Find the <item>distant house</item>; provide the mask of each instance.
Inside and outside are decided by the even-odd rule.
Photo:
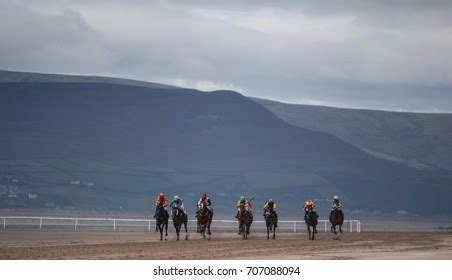
[[[57,205],[53,202],[46,202],[45,205],[47,207],[54,207]]]
[[[28,199],[32,200],[37,198],[37,194],[32,193],[28,193]]]
[[[80,185],[80,181],[79,180],[76,180],[69,182],[74,185]]]
[[[17,179],[12,179],[13,184],[14,183],[18,183],[20,181]]]
[[[93,187],[94,185],[94,183],[92,182],[84,182],[84,186],[85,185],[89,187]]]

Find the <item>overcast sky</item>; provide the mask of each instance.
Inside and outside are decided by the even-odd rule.
[[[201,1],[110,1],[59,1],[37,0],[22,1],[0,0],[0,69],[54,73],[91,74],[124,77],[188,87],[209,91],[216,89],[232,89],[247,95],[292,103],[324,105],[342,107],[428,112],[452,112],[452,1],[419,0],[393,1],[376,0],[310,1]]]

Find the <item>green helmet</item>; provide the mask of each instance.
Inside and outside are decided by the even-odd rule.
[[[245,196],[240,196],[240,201],[244,202],[246,200]]]

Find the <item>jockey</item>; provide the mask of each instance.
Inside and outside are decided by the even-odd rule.
[[[213,210],[211,206],[211,199],[206,194],[202,194],[200,197],[199,202],[198,200],[197,205],[198,209],[196,213],[198,213],[202,203],[205,203],[205,205],[210,212],[213,213]]]
[[[333,197],[332,204],[332,210],[334,210],[336,208],[341,209],[342,205],[341,204],[338,196],[337,195]]]
[[[315,210],[315,206],[316,207],[312,199],[308,199],[305,203],[304,207],[303,207],[305,212],[304,217],[305,221],[306,219],[306,215],[308,211],[309,207],[314,212],[318,219],[318,217],[319,217]]]
[[[163,194],[165,193],[159,193],[159,194],[156,199],[155,206],[156,206],[161,203],[162,203],[163,206],[165,211],[167,211],[168,201],[165,195]],[[154,218],[156,218],[156,215],[154,215]]]
[[[170,207],[173,208],[178,208],[184,212],[184,214],[187,214],[185,209],[184,208],[183,200],[178,196],[176,194],[173,199],[170,203]]]
[[[265,216],[265,213],[271,206],[276,213],[276,208],[277,206],[275,202],[274,202],[272,198],[268,199],[265,203],[263,207],[264,213]]]
[[[249,213],[251,218],[253,218],[252,211],[252,205],[251,200],[248,200],[244,197],[246,196],[241,196],[239,200],[237,201],[236,206],[237,210],[237,214],[236,214],[235,218],[238,218],[239,210],[240,212],[240,206],[244,204]]]
[[[268,209],[272,207],[274,212],[274,214],[276,218],[277,221],[278,217],[278,216],[276,212],[277,205],[276,204],[273,200],[274,199],[269,198],[266,202],[263,207],[264,212],[263,216],[265,216],[265,215],[268,210]],[[276,223],[275,226],[277,226]]]

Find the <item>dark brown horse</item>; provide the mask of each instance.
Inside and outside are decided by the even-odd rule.
[[[330,232],[333,233],[333,231],[335,235],[337,235],[336,226],[339,226],[339,231],[342,235],[342,227],[344,220],[344,215],[342,211],[342,210],[337,207],[334,207],[330,214],[329,220],[332,225],[331,228]]]
[[[275,239],[275,235],[278,221],[276,213],[274,210],[273,206],[269,206],[265,211],[264,214],[267,230],[267,239],[269,239],[269,234],[272,233],[274,233],[273,234],[272,238]]]
[[[318,223],[318,218],[317,214],[313,209],[312,207],[308,207],[306,211],[305,219],[305,223],[306,223],[309,236],[310,241],[315,239],[315,234],[317,234],[317,230],[316,227]],[[312,231],[311,229],[312,226]]]
[[[249,234],[250,234],[250,228],[253,221],[253,218],[251,214],[245,205],[245,204],[241,203],[239,209],[238,217],[239,229],[239,234],[241,233],[243,237],[243,239],[247,239]]]
[[[203,203],[200,204],[200,208],[197,214],[197,232],[201,234],[203,238],[206,238],[205,234],[211,235],[210,226],[212,222],[213,214],[206,205],[204,201]]]
[[[177,236],[177,240],[179,240],[180,236],[180,232],[182,224],[184,225],[186,234],[188,232],[187,227],[187,215],[181,209],[177,207],[173,207],[172,212],[172,218],[174,226],[175,227]]]
[[[156,225],[160,233],[160,240],[164,239],[163,238],[163,231],[165,228],[165,236],[168,236],[167,230],[168,228],[168,222],[169,216],[167,212],[164,208],[163,203],[159,203],[156,207],[155,215],[156,219]]]

